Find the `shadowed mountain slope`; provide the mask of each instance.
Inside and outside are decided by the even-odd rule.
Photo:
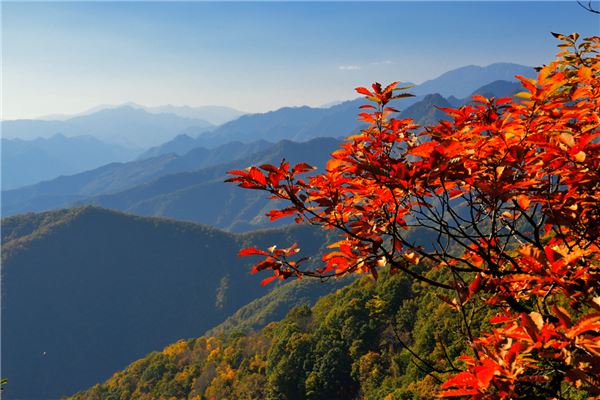
[[[308,253],[318,254],[325,239],[321,233],[311,227],[300,226],[235,235],[200,225],[163,219],[138,217],[93,207],[84,207],[40,214],[27,214],[2,219],[2,373],[10,382],[2,397],[8,399],[57,398],[84,388],[106,378],[135,359],[181,338],[195,337],[219,323],[245,304],[267,293],[273,287],[261,287],[259,278],[247,274],[252,260],[236,257],[239,248],[250,245],[267,247],[275,243],[283,245],[300,242]]]

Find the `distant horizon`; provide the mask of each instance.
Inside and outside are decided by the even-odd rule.
[[[180,108],[188,107],[192,108],[219,107],[228,108],[246,114],[260,114],[275,111],[281,108],[294,107],[328,108],[336,104],[356,99],[361,96],[357,93],[355,96],[347,99],[332,99],[331,101],[318,105],[303,104],[283,106],[273,109],[253,112],[249,112],[237,109],[225,104],[203,104],[199,105],[187,104],[175,104],[169,103],[148,105],[129,100],[121,103],[113,104],[101,104],[70,114],[62,113],[52,114],[48,114],[26,119],[42,120],[50,118],[69,118],[90,113],[96,111],[109,108],[117,108],[131,106],[129,107],[137,106],[145,108],[171,107]],[[478,67],[484,68],[496,64],[505,64],[522,65],[520,64],[499,62],[486,65],[478,65],[472,64],[457,68]],[[437,75],[417,83],[409,80],[408,82],[417,86],[423,83],[441,76]],[[444,74],[453,70],[442,73]],[[533,66],[525,66],[533,68]],[[0,118],[0,121],[5,120]]]
[[[1,120],[33,119],[80,114],[100,105],[113,106],[131,102],[150,107],[167,105],[196,107],[213,106],[229,107],[247,113],[264,113],[284,107],[308,106],[315,107],[356,98],[353,88],[374,82],[409,81],[419,84],[451,70],[470,65],[481,66],[502,63],[536,66],[551,60],[558,50],[550,31],[569,33],[577,31],[586,36],[597,33],[597,16],[586,12],[574,2],[337,2],[329,3],[217,2],[37,3],[4,2],[2,16],[3,69]]]

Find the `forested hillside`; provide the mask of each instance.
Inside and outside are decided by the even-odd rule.
[[[467,345],[453,327],[459,322],[458,315],[436,297],[436,291],[411,282],[399,275],[389,276],[385,274],[378,281],[365,277],[334,293],[321,298],[314,307],[300,306],[291,311],[284,319],[253,332],[230,328],[229,333],[176,342],[135,362],[124,370],[116,373],[107,381],[72,397],[77,400],[158,399],[267,399],[272,400],[297,399],[348,400],[355,399],[386,400],[399,399],[434,399],[436,379],[445,376],[432,370],[452,370],[451,363]],[[411,357],[411,350],[423,356],[421,360]]]
[[[239,248],[251,244],[269,246],[276,242],[303,242],[303,246],[316,254],[325,242],[325,235],[309,227],[295,227],[233,235],[210,227],[164,219],[138,217],[93,207],[86,207],[39,214],[27,214],[4,219],[2,223],[2,326],[11,328],[2,331],[2,376],[10,380],[2,397],[7,399],[56,398],[80,390],[104,379],[134,360],[181,338],[196,337],[223,321],[236,310],[274,288],[260,286],[260,279],[248,275],[249,263],[236,256]],[[286,303],[280,306],[279,317],[294,304]]]

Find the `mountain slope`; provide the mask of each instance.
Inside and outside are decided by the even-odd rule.
[[[434,289],[412,283],[400,274],[389,276],[383,274],[377,282],[368,276],[321,298],[314,307],[301,306],[294,309],[282,320],[271,324],[256,332],[233,329],[231,335],[205,336],[196,339],[176,342],[159,352],[154,352],[135,362],[106,381],[72,397],[76,400],[185,398],[248,399],[380,400],[385,399],[435,399],[436,382],[430,377],[429,364],[440,370],[450,369],[447,359],[454,361],[467,345],[454,328],[460,321],[459,316],[437,297]],[[426,360],[426,364],[413,358],[406,346]],[[438,345],[440,338],[444,340],[445,346]],[[473,330],[479,329],[474,322]]]
[[[437,108],[442,107],[452,107],[445,98],[438,94],[425,95],[423,99],[412,105],[400,113],[401,118],[412,118],[418,125],[425,126],[437,124],[441,120],[448,119],[447,114]]]
[[[303,304],[311,306],[319,299],[351,283],[356,277],[347,276],[341,278],[322,281],[311,279],[293,280],[276,288],[267,294],[253,301],[242,307],[220,324],[205,332],[203,336],[217,336],[222,337],[234,334],[250,334],[263,328],[271,322],[282,320],[292,308]]]
[[[17,188],[64,175],[74,174],[110,163],[128,161],[134,158],[139,154],[140,150],[112,144],[108,144],[90,136],[80,136],[68,138],[61,134],[57,134],[47,139],[41,138],[32,140],[12,139],[2,139],[2,190]]]
[[[197,146],[196,141],[190,136],[186,134],[180,134],[172,139],[164,143],[157,146],[152,147],[141,154],[137,159],[142,159],[154,157],[161,155],[166,154],[172,153],[178,155],[182,155],[186,153]]]
[[[2,375],[10,380],[2,398],[56,398],[79,390],[105,378],[131,361],[181,338],[194,337],[221,322],[237,309],[272,289],[259,286],[260,278],[248,276],[250,260],[237,257],[238,248],[249,245],[264,247],[274,243],[289,244],[300,241],[308,252],[318,253],[325,237],[310,227],[296,227],[237,235],[228,234],[209,227],[163,219],[143,218],[91,207],[47,213],[20,215],[3,220],[2,267]]]
[[[202,148],[195,148],[181,156],[171,153],[124,163],[111,163],[95,169],[68,176],[62,176],[52,180],[21,188],[2,192],[2,209],[3,215],[12,215],[18,213],[33,211],[44,211],[50,209],[68,206],[78,201],[82,202],[91,196],[122,191],[135,186],[147,183],[162,176],[185,171],[191,171],[231,161],[259,151],[264,151],[273,145],[265,142],[255,142],[249,144],[231,143],[209,150]]]
[[[234,185],[222,183],[227,176],[227,171],[235,169],[243,169],[251,165],[260,165],[265,163],[279,164],[283,158],[293,164],[303,161],[315,166],[322,168],[332,151],[338,148],[339,142],[331,138],[322,138],[303,143],[296,143],[289,141],[282,141],[266,150],[232,162],[193,172],[188,172],[164,176],[152,182],[117,193],[97,196],[85,201],[102,207],[121,210],[141,215],[162,216],[202,223],[233,231],[246,231],[270,225],[264,215],[274,204],[268,204],[266,194],[257,191],[243,190]],[[290,223],[289,219],[283,219],[279,223]]]
[[[152,147],[138,157],[139,160],[143,159],[171,153],[179,155],[184,155],[196,149],[205,149],[207,157],[213,157],[217,154],[220,154],[220,162],[215,162],[207,163],[207,165],[213,165],[229,161],[240,158],[239,154],[248,154],[266,148],[273,143],[262,140],[259,140],[248,143],[244,143],[237,141],[230,141],[222,145],[209,149],[202,146],[202,140],[198,138],[194,138],[186,134],[181,134],[171,140],[164,143],[158,146]],[[231,155],[225,158],[226,153]]]
[[[535,76],[534,68],[521,65],[508,63],[496,63],[484,67],[471,65],[446,72],[435,79],[429,80],[418,85],[413,90],[414,94],[423,95],[434,93],[438,93],[445,97],[452,96],[459,98],[464,98],[470,95],[479,88],[490,83],[498,80],[511,81],[516,81],[515,75],[519,75],[531,78]]]
[[[507,97],[511,97],[523,90],[523,88],[520,82],[501,80],[497,80],[481,87],[474,91],[471,95],[480,95],[486,97],[494,97],[498,98]]]
[[[294,138],[308,125],[314,124],[328,113],[329,109],[322,109],[305,107],[288,107],[265,113],[259,114],[244,115],[217,128],[213,131],[202,134],[198,139],[203,146],[211,147],[231,141],[251,142],[257,140],[265,140],[273,142],[285,139],[290,139]],[[344,134],[344,131],[339,131],[334,136],[340,136]]]

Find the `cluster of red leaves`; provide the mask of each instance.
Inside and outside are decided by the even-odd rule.
[[[497,310],[490,331],[478,338],[467,337],[473,353],[462,357],[466,368],[443,383],[440,396],[467,396],[473,399],[513,398],[525,395],[559,399],[568,384],[595,396],[600,395],[600,127],[600,38],[585,38],[579,45],[576,34],[568,36],[556,35],[562,42],[558,58],[538,71],[537,81],[520,77],[524,90],[519,100],[473,97],[473,103],[457,109],[443,109],[451,119],[430,127],[421,128],[408,119],[393,119],[396,110],[387,106],[392,99],[409,96],[394,84],[356,89],[375,105],[366,105],[359,118],[370,125],[359,134],[348,138],[328,163],[325,173],[299,177],[314,169],[306,164],[252,167],[242,171],[231,171],[231,180],[243,187],[268,191],[274,199],[286,199],[290,206],[267,214],[273,219],[294,215],[298,223],[303,221],[340,232],[340,240],[330,245],[331,251],[323,257],[323,266],[313,271],[303,267],[305,259],[292,260],[298,249],[243,250],[241,255],[258,254],[266,258],[254,267],[254,271],[269,269],[275,274],[269,279],[306,276],[328,277],[354,272],[371,272],[376,278],[378,269],[387,266],[455,294],[443,299],[460,312],[468,302],[477,300]],[[416,265],[448,269],[454,279],[438,282]]]

